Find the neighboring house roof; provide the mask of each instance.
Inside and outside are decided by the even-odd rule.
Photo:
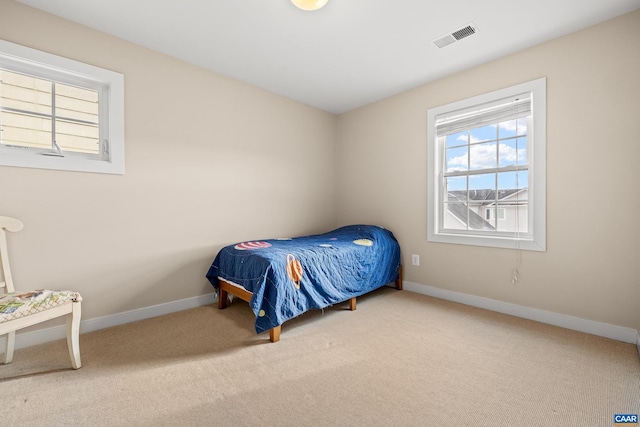
[[[482,205],[494,203],[497,200],[501,200],[512,197],[518,193],[529,190],[526,188],[522,189],[511,189],[495,190],[491,189],[469,190],[468,195],[469,199],[478,202],[483,202]],[[454,196],[461,201],[464,201],[467,195],[467,190],[457,190],[455,191],[450,191],[449,194]],[[497,199],[496,196],[496,191],[497,193]]]
[[[494,204],[496,201],[508,199],[518,195],[518,193],[527,191],[529,189],[526,188],[522,189],[515,189],[495,190],[491,189],[469,190],[469,193],[465,190],[457,190],[448,192],[448,202],[462,202],[460,203],[447,203],[447,210],[453,215],[465,224],[469,224],[470,229],[483,230],[495,230],[495,227],[488,222],[484,218],[468,208],[466,201],[467,197],[477,205],[484,206]]]
[[[466,203],[447,203],[447,210],[464,224],[468,224],[471,229],[480,230],[496,230],[493,226],[476,213],[469,209]],[[464,200],[455,195],[456,191],[447,193],[449,202],[464,202]],[[461,192],[463,196],[465,192]]]

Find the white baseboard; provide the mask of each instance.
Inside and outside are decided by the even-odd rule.
[[[523,318],[617,340],[629,343],[636,343],[640,356],[640,331],[629,328],[597,322],[519,305],[415,283],[403,281],[403,289],[421,294]],[[214,303],[217,299],[217,295],[212,293],[204,295],[138,309],[81,321],[80,332],[85,333],[171,313]],[[60,339],[66,339],[66,328],[63,324],[55,327],[34,331],[16,334],[16,349],[24,348]],[[0,338],[0,348],[4,348],[4,338]]]
[[[636,343],[640,354],[640,333],[635,329],[593,321],[566,315],[486,298],[438,288],[430,286],[404,281],[403,289],[421,294],[506,314],[591,334],[629,343]]]
[[[136,321],[155,317],[196,307],[211,304],[217,301],[217,295],[213,293],[133,310],[81,321],[80,328],[81,334]],[[21,333],[17,331],[15,346],[16,349],[24,348],[60,339],[66,339],[66,325],[61,325],[44,329]],[[3,336],[0,340],[0,348],[4,348],[5,339]]]

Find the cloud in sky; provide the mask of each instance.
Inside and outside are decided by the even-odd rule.
[[[470,162],[468,156],[469,150],[465,147],[447,151],[453,156],[447,158],[447,172],[470,170],[475,170],[499,167],[521,163],[526,163],[526,150],[522,148],[517,150],[514,146],[504,143],[499,144],[499,160],[498,157],[498,150],[496,150],[496,142],[471,145],[470,150],[471,155]]]
[[[485,169],[493,169],[518,164],[523,165],[527,164],[526,117],[521,119],[502,122],[498,125],[489,125],[446,136],[446,172],[480,171],[480,175],[471,175],[468,180],[465,176],[451,177],[447,178],[447,187],[449,191],[456,190],[463,190],[467,188],[486,189],[499,188],[522,188],[528,186],[528,171],[513,172],[487,173],[481,173]],[[498,134],[500,139],[496,141]]]

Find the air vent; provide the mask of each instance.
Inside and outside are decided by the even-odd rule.
[[[446,46],[476,33],[478,28],[473,23],[469,23],[469,24],[450,33],[438,38],[439,39],[434,40],[434,44],[439,48]]]

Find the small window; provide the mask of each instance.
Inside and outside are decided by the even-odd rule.
[[[119,174],[124,174],[124,98],[123,75],[0,40],[0,165]]]
[[[428,241],[454,243],[499,247],[512,247],[542,251],[546,249],[545,210],[545,157],[546,79],[534,81],[432,109],[428,112],[429,178],[428,197]]]
[[[497,208],[493,207],[491,208],[487,208],[485,211],[485,220],[489,222],[493,221],[496,218],[501,221],[506,219],[506,208]],[[497,213],[497,218],[496,216]]]

